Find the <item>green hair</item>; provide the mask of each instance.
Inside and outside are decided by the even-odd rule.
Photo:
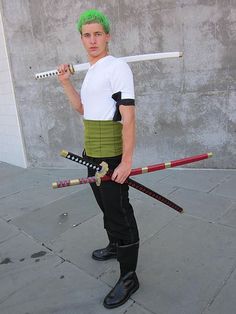
[[[110,22],[107,16],[103,14],[103,13],[99,11],[94,9],[90,9],[82,13],[79,18],[76,24],[77,28],[80,33],[82,33],[82,26],[86,24],[97,23],[101,24],[103,27],[106,34],[107,32],[107,35],[110,31]]]

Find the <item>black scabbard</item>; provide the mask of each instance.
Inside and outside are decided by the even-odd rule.
[[[127,184],[132,187],[148,195],[170,207],[181,213],[183,212],[183,208],[181,208],[181,207],[170,200],[161,195],[145,186],[136,181],[132,180],[134,179],[127,178],[126,181]]]

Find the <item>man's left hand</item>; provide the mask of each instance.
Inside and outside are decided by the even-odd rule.
[[[114,171],[111,178],[114,181],[118,183],[123,184],[129,175],[131,171],[131,163],[121,162]]]

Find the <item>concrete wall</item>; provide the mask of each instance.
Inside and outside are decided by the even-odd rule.
[[[20,119],[23,131],[28,162],[30,166],[50,167],[78,167],[57,155],[62,148],[76,152],[81,152],[83,145],[83,132],[81,117],[70,108],[57,79],[37,81],[33,79],[34,73],[53,69],[58,64],[64,62],[73,63],[86,62],[86,55],[80,43],[80,37],[75,28],[75,23],[80,13],[86,9],[95,7],[102,10],[109,15],[112,22],[112,30],[113,40],[110,46],[111,53],[117,56],[122,56],[153,52],[184,51],[184,56],[182,60],[177,59],[136,63],[131,66],[135,77],[137,105],[137,147],[135,157],[135,165],[158,162],[211,151],[215,152],[215,157],[195,166],[213,168],[236,168],[236,60],[236,0],[109,0],[86,1],[68,0],[0,0],[3,14],[3,19]],[[72,80],[80,88],[84,74],[76,74]]]
[[[13,83],[12,82],[9,64],[6,47],[5,39],[3,29],[2,18],[0,13],[0,161],[6,162],[26,168],[26,160],[24,152],[24,148],[22,136],[19,122],[14,93]]]

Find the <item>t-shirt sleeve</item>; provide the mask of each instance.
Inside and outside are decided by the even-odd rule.
[[[135,100],[134,88],[133,75],[131,70],[127,63],[123,62],[125,61],[120,61],[116,63],[116,64],[113,68],[110,79],[111,81],[112,94],[112,98],[116,101],[116,107],[117,107],[113,120],[115,121],[119,121],[121,120],[121,116],[119,110],[119,106],[122,105],[131,106],[135,105],[135,103],[134,98]]]
[[[119,60],[113,68],[113,72],[112,70],[110,81],[111,79],[112,94],[114,94],[118,92],[121,92],[121,98],[124,99],[133,99],[135,98],[134,93],[134,88],[133,75],[131,70],[128,64],[123,61]]]

